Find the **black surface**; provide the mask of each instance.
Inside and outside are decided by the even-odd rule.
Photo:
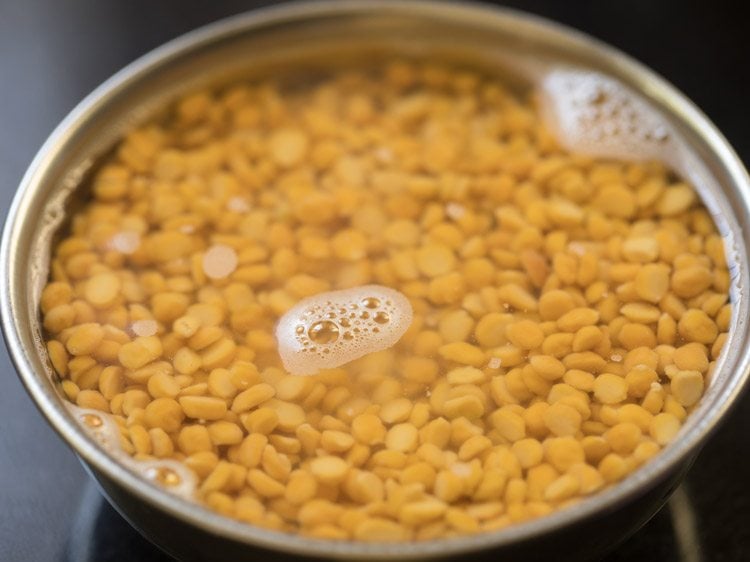
[[[130,61],[167,40],[200,25],[262,3],[241,1],[157,0],[0,0],[0,205],[5,211],[24,171],[44,139],[74,105],[103,80]],[[102,500],[76,460],[43,420],[26,396],[3,349],[0,353],[0,560],[9,562],[162,561],[169,559],[140,537]],[[560,0],[503,2],[574,26],[616,46],[657,70],[695,101],[721,129],[746,163],[750,158],[750,136],[747,26],[740,10],[721,2],[661,2],[653,0],[566,2]],[[609,557],[607,561],[750,561],[750,470],[750,399],[748,395],[702,453],[674,501],[626,544]]]

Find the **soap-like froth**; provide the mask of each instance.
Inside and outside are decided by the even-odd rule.
[[[539,81],[542,114],[546,123],[561,144],[570,150],[592,156],[627,160],[631,161],[658,160],[672,166],[676,165],[676,146],[673,132],[662,116],[638,95],[617,80],[593,71],[569,68],[556,68],[545,74]]]
[[[79,423],[94,439],[109,454],[134,472],[153,482],[169,492],[189,500],[194,500],[197,486],[197,477],[185,464],[171,459],[140,460],[133,457],[124,450],[121,444],[120,430],[114,418],[109,414],[97,410],[78,407],[72,404],[65,404]]]
[[[408,299],[401,293],[393,289],[377,285],[367,285],[349,289],[327,292],[303,299],[281,317],[276,332],[279,353],[286,370],[293,375],[312,375],[322,369],[335,368],[368,354],[389,348],[398,341],[411,324],[413,311]]]
[[[733,271],[740,262],[727,220],[727,209],[722,209],[713,193],[721,190],[715,177],[692,147],[690,147],[669,122],[646,98],[630,89],[616,79],[591,70],[572,67],[562,67],[527,59],[517,59],[511,67],[533,83],[539,96],[541,118],[563,147],[571,151],[591,156],[630,161],[659,161],[692,184],[711,214],[719,232],[726,238],[725,247],[734,258],[727,261]]]

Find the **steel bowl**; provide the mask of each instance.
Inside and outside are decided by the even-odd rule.
[[[738,398],[750,370],[750,334],[748,330],[748,266],[747,235],[750,231],[750,181],[739,159],[715,126],[682,94],[650,70],[615,49],[567,27],[514,11],[479,5],[413,1],[374,1],[297,3],[259,10],[212,24],[167,43],[124,68],[83,100],[52,133],[26,172],[8,214],[0,250],[0,307],[7,346],[24,386],[50,424],[82,460],[114,507],[132,524],[163,549],[182,560],[253,560],[263,556],[320,557],[339,559],[406,560],[487,555],[537,560],[546,555],[556,560],[580,560],[600,555],[632,534],[664,504],[703,445]],[[85,195],[87,174],[130,126],[147,118],[182,91],[239,75],[257,77],[297,68],[309,72],[318,67],[353,63],[393,53],[462,61],[492,69],[511,68],[515,61],[531,59],[605,72],[641,94],[683,138],[700,178],[697,187],[725,239],[732,276],[733,317],[728,340],[705,395],[672,444],[651,461],[617,485],[552,515],[487,534],[406,544],[372,544],[323,541],[261,529],[222,516],[201,505],[176,496],[142,478],[105,451],[73,417],[60,394],[44,348],[38,310],[39,295],[47,278],[50,247],[69,210]]]

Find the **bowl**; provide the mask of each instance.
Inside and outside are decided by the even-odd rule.
[[[582,560],[600,555],[630,536],[661,507],[686,473],[694,457],[737,400],[750,372],[747,287],[750,279],[746,233],[750,232],[750,179],[732,148],[707,118],[686,98],[659,76],[615,49],[571,29],[515,11],[465,3],[365,1],[296,3],[259,10],[214,23],[170,42],[135,61],[97,88],[66,117],[40,150],[23,179],[8,214],[0,250],[0,307],[6,342],[20,377],[41,413],[79,457],[114,507],[149,539],[180,560],[252,560],[262,556],[378,560],[401,560],[501,556],[534,560],[548,555],[557,560]],[[673,443],[622,482],[575,505],[542,518],[486,534],[406,544],[372,544],[323,541],[261,529],[222,516],[197,503],[183,499],[142,478],[105,451],[75,419],[57,389],[43,343],[38,303],[47,276],[50,247],[67,214],[84,193],[78,188],[126,130],[149,117],[181,92],[238,77],[261,77],[295,68],[307,71],[321,66],[344,65],[395,54],[436,58],[513,71],[519,61],[537,61],[599,71],[613,77],[641,95],[679,135],[690,154],[697,189],[723,235],[732,277],[733,318],[727,341],[707,391]]]

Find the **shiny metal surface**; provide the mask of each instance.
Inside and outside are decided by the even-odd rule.
[[[40,151],[23,180],[9,213],[0,251],[0,308],[8,347],[24,384],[44,415],[71,447],[90,465],[107,492],[134,523],[167,548],[177,528],[190,547],[180,555],[197,560],[222,551],[246,558],[251,552],[246,545],[299,554],[344,558],[400,559],[450,556],[488,548],[502,548],[504,552],[522,554],[532,540],[537,553],[579,540],[581,526],[585,524],[592,551],[605,548],[647,519],[663,502],[690,456],[694,455],[735,400],[748,376],[750,353],[747,324],[749,299],[742,289],[749,281],[745,233],[750,232],[748,209],[750,186],[746,172],[722,136],[688,100],[651,72],[616,51],[578,33],[514,12],[477,6],[407,2],[321,2],[268,9],[219,22],[170,43],[133,63],[97,89],[66,118]],[[89,438],[69,416],[53,386],[40,344],[36,296],[45,276],[43,265],[48,247],[50,227],[63,212],[63,195],[77,187],[88,168],[132,123],[146,117],[174,93],[200,82],[239,73],[271,73],[289,60],[328,60],[344,46],[349,58],[375,52],[407,52],[468,59],[486,65],[503,62],[507,53],[529,55],[603,70],[643,93],[671,120],[722,188],[702,193],[725,219],[728,233],[733,235],[737,286],[733,325],[725,354],[706,397],[686,425],[679,440],[653,461],[616,487],[552,516],[494,533],[464,538],[405,545],[372,545],[322,542],[258,529],[222,517],[198,505],[185,502],[147,483],[118,464]]]

